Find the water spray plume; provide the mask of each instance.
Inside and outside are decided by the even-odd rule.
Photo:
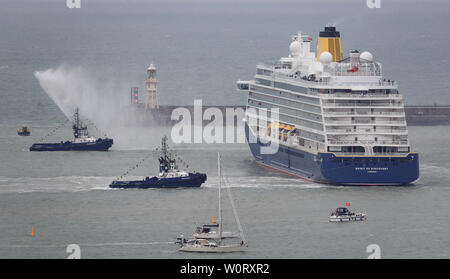
[[[80,66],[73,66],[61,65],[56,68],[51,68],[41,71],[35,71],[35,76],[45,93],[49,96],[65,115],[67,118],[72,119],[75,108],[79,107],[81,116],[89,119],[92,125],[91,133],[95,132],[96,128],[105,132],[108,136],[113,138],[115,142],[113,149],[152,149],[160,140],[159,135],[162,134],[149,125],[145,127],[136,127],[131,124],[138,122],[133,119],[134,115],[128,113],[125,107],[129,105],[129,95],[130,85],[126,82],[120,82],[119,78],[107,74],[103,71],[93,71]],[[105,80],[104,75],[111,76],[109,80]],[[105,134],[101,134],[95,136],[103,136]]]

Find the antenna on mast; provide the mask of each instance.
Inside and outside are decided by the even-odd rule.
[[[79,109],[80,108],[76,107],[74,115],[74,122],[72,127],[74,132],[74,138],[84,137],[88,137],[87,126],[83,126],[83,124],[81,120],[80,119],[79,113]]]

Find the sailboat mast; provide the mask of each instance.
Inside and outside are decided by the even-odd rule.
[[[219,188],[218,192],[219,204],[219,243],[221,242],[222,236],[222,216],[221,199],[221,173],[220,158],[220,154],[218,151],[218,172]]]
[[[246,243],[246,240],[244,236],[242,227],[239,219],[238,216],[236,208],[234,202],[229,185],[228,184],[227,190],[230,201],[233,211],[235,218],[235,220],[237,224],[240,236],[243,242]]]

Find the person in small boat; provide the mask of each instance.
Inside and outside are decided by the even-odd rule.
[[[182,244],[186,243],[183,233],[180,234],[181,244]]]

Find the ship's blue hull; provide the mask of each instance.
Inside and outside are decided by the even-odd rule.
[[[337,156],[333,153],[322,153],[314,154],[285,146],[280,144],[278,150],[275,154],[261,154],[261,147],[266,145],[258,140],[254,143],[249,142],[249,129],[247,124],[245,124],[245,132],[250,149],[257,162],[262,165],[270,168],[308,180],[321,183],[337,185],[402,185],[409,184],[418,179],[419,175],[419,155],[416,153],[410,153],[403,156]]]
[[[192,187],[199,187],[205,182],[207,178],[206,174],[198,173],[189,173],[189,175],[185,177],[163,178],[153,177],[142,180],[132,181],[114,181],[110,184],[110,188],[139,188],[143,189],[154,188],[169,188]]]
[[[69,141],[58,143],[37,143],[32,145],[29,150],[32,151],[107,151],[111,147],[113,143],[113,139],[106,138],[104,139],[99,139],[95,142],[78,143],[74,143]]]

